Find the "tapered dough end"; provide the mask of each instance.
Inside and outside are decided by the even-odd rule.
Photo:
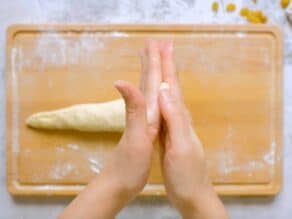
[[[26,122],[25,122],[27,126],[32,127],[37,127],[37,119],[35,115],[33,115],[29,116],[26,120]]]
[[[38,128],[53,129],[57,129],[59,128],[55,125],[58,123],[54,123],[54,116],[53,118],[51,114],[50,116],[48,115],[52,113],[47,112],[43,112],[41,113],[37,113],[30,116],[26,119],[26,125],[33,128]]]

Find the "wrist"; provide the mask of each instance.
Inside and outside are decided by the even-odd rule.
[[[116,182],[106,173],[102,172],[93,179],[88,185],[71,203],[62,213],[59,218],[94,218],[113,219],[124,206],[126,205],[127,201],[124,197],[122,191]]]
[[[108,218],[114,218],[119,212],[127,203],[129,200],[127,195],[126,195],[124,190],[120,184],[113,178],[107,174],[101,173],[100,175],[96,176],[92,182],[91,183],[93,188],[95,188],[95,193],[97,196],[98,202],[100,202],[100,206],[102,205],[104,213],[108,215],[112,215],[113,216]]]
[[[215,218],[226,219],[228,218],[226,211],[221,201],[213,189],[211,185],[205,188],[201,189],[199,194],[197,194],[180,208],[179,210],[182,215],[184,219],[205,218],[211,219]]]
[[[120,178],[120,174],[118,174],[110,168],[106,169],[99,174],[95,179],[96,183],[103,184],[106,188],[102,190],[107,191],[109,197],[110,195],[111,199],[113,199],[114,203],[123,207],[125,205],[134,198],[136,194],[131,187],[129,182],[125,184],[125,180],[124,180]]]

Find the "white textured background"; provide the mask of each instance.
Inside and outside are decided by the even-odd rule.
[[[56,198],[52,197],[34,198],[13,198],[6,192],[5,175],[5,99],[4,86],[5,80],[4,75],[5,33],[7,26],[14,23],[36,23],[59,22],[78,23],[82,22],[101,23],[213,23],[245,23],[245,21],[237,15],[239,13],[227,14],[221,11],[216,16],[210,11],[211,0],[70,0],[0,0],[0,126],[0,219],[53,218],[70,202],[71,198]],[[279,0],[259,0],[256,6],[249,0],[219,1],[222,3],[235,2],[238,7],[245,6],[260,8],[266,12],[270,18],[269,22],[281,26],[285,36],[285,46],[284,97],[285,101],[284,120],[285,141],[284,148],[284,184],[281,193],[274,198],[268,197],[248,198],[238,197],[222,198],[232,218],[244,219],[248,218],[267,219],[271,218],[292,219],[292,151],[291,147],[292,137],[292,27],[288,22],[283,11],[279,5]],[[179,214],[163,199],[151,198],[149,199],[139,199],[134,201],[120,213],[119,219],[149,218],[156,219],[166,219],[179,218]]]

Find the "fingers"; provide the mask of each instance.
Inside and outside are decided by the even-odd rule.
[[[161,55],[162,75],[163,76],[162,80],[170,85],[174,95],[178,96],[176,97],[181,97],[181,91],[179,83],[178,75],[177,75],[175,63],[174,58],[173,45],[173,41],[171,40],[163,40],[160,45]]]
[[[146,101],[153,102],[157,101],[158,94],[159,88],[162,78],[161,69],[161,65],[159,49],[159,42],[155,40],[150,39],[146,41],[145,49],[142,53],[142,62],[144,67],[144,71],[142,71],[143,77],[142,75],[143,80],[142,82],[144,89],[144,94],[146,98]]]
[[[174,134],[175,135],[185,128],[184,127],[189,124],[189,118],[187,114],[187,110],[184,104],[181,93],[181,89],[179,83],[174,59],[173,48],[173,44],[172,40],[165,40],[160,43],[162,72],[164,84],[163,82],[160,87],[160,92],[159,101],[161,112],[167,124],[167,126],[170,132],[170,135]]]
[[[168,135],[168,139],[170,140],[171,144],[166,144],[166,146],[176,148],[180,150],[184,150],[194,146],[199,154],[204,154],[201,142],[197,134],[193,128],[192,121],[188,111],[184,104],[181,102],[180,98],[175,95],[167,83],[163,82],[160,89],[159,101],[159,105],[161,110],[162,116],[165,122],[166,128],[167,130],[165,134]],[[164,149],[168,149],[167,147]]]
[[[141,65],[141,69],[140,82],[140,91],[141,89],[142,93],[144,93],[145,87],[145,78],[147,74],[146,73],[146,64],[147,62],[146,57],[147,59],[146,54],[146,49],[144,48],[140,50],[139,53]]]
[[[140,90],[131,84],[125,81],[117,81],[113,84],[118,90],[121,94],[125,102],[126,106],[126,127],[125,132],[130,132],[132,137],[138,137],[147,133],[147,128],[146,109],[146,105],[144,97]]]
[[[162,116],[165,121],[167,129],[171,138],[179,139],[183,137],[191,126],[190,124],[190,120],[187,114],[187,111],[184,105],[181,101],[180,98],[175,95],[173,90],[172,89],[169,85],[169,84],[165,82],[161,84],[159,95],[159,105],[162,115]]]
[[[159,129],[160,123],[160,115],[158,106],[158,102],[159,88],[162,80],[161,65],[161,61],[159,47],[159,42],[156,40],[150,39],[145,42],[145,49],[141,50],[140,55],[142,66],[142,70],[140,86],[143,93],[145,97],[147,105],[147,117],[150,130],[155,135],[157,134]]]

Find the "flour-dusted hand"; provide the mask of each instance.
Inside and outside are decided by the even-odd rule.
[[[159,104],[164,122],[161,137],[162,147],[162,168],[167,192],[169,199],[177,208],[181,213],[185,219],[191,219],[195,218],[202,219],[216,218],[221,219],[228,217],[221,202],[215,193],[208,179],[205,157],[203,147],[195,131],[192,126],[191,118],[183,100],[176,72],[173,55],[173,45],[171,41],[166,41],[160,44],[162,72],[164,82],[160,88]]]

